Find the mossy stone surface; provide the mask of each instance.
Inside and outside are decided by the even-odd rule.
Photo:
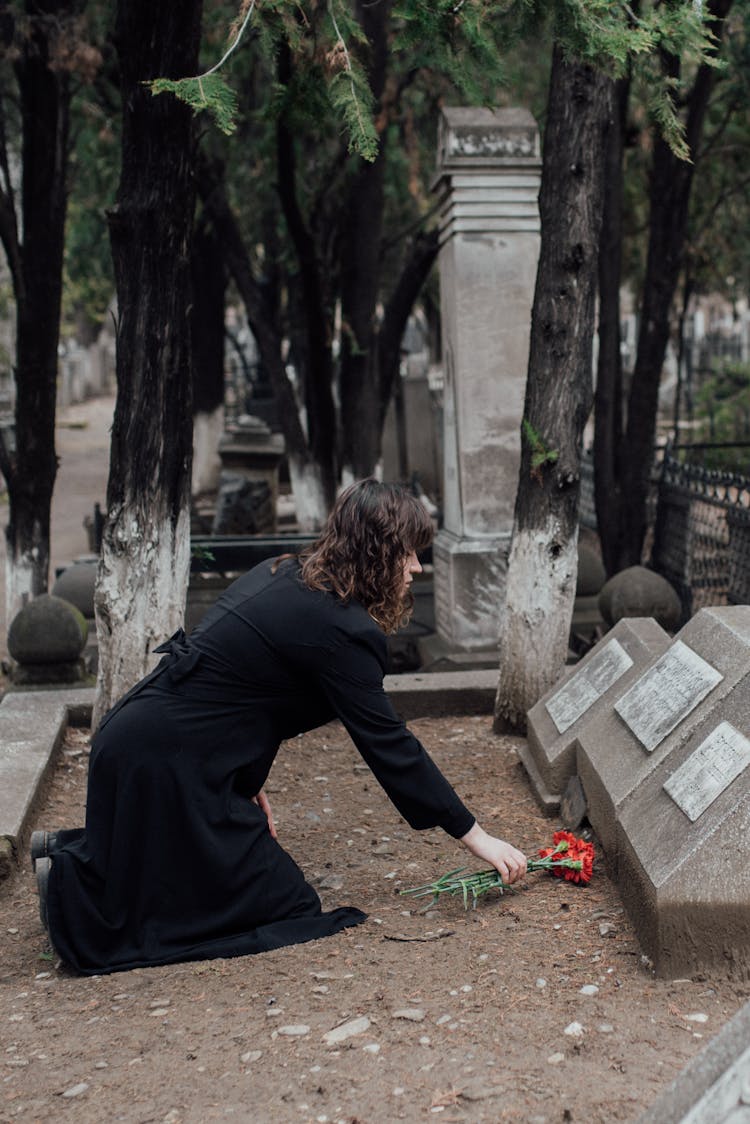
[[[67,663],[77,661],[85,646],[88,633],[88,625],[82,613],[73,605],[60,597],[44,594],[27,603],[18,613],[12,622],[8,634],[8,650],[12,658],[21,665],[37,665]]]

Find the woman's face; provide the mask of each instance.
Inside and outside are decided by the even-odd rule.
[[[422,567],[414,550],[405,557],[403,564],[403,583],[402,592],[405,596],[413,579],[413,575],[422,572]]]

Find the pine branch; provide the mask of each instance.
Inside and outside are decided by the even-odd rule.
[[[236,131],[237,96],[221,76],[208,72],[206,75],[176,80],[161,78],[146,82],[153,95],[171,93],[186,104],[196,113],[207,110],[220,130],[228,136]]]
[[[250,0],[242,22],[233,41],[218,63],[202,74],[177,80],[159,78],[145,83],[154,95],[169,92],[185,103],[196,113],[207,110],[223,133],[230,135],[236,131],[237,98],[235,93],[217,73],[237,47],[246,29],[255,6],[255,0]]]

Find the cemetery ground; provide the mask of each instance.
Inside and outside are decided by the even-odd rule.
[[[397,1121],[633,1121],[750,996],[750,983],[710,971],[674,981],[653,978],[598,849],[593,881],[585,888],[535,872],[516,893],[489,896],[467,913],[457,897],[419,913],[425,902],[398,895],[472,859],[442,831],[414,832],[401,820],[337,723],[283,744],[267,786],[282,841],[320,892],[325,909],[346,903],[368,911],[366,923],[325,940],[254,956],[78,978],[56,964],[39,923],[35,885],[25,853],[20,867],[0,888],[0,1120],[195,1124],[224,1119],[266,1124],[386,1124]],[[493,736],[489,716],[415,720],[411,725],[483,824],[531,853],[549,842],[559,823],[538,810],[516,752],[518,740]],[[35,827],[76,826],[83,818],[88,747],[88,733],[70,730],[36,815]]]

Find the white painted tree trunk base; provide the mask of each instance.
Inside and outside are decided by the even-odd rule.
[[[219,488],[221,468],[221,459],[218,452],[219,444],[224,432],[224,408],[222,404],[210,413],[200,412],[195,415],[193,421],[193,449],[191,490],[193,497],[215,491]]]
[[[6,628],[10,628],[12,622],[25,603],[46,590],[48,581],[48,574],[40,574],[38,551],[32,548],[28,551],[22,551],[13,555],[8,551],[5,564],[5,611]]]
[[[524,531],[514,530],[508,568],[505,605],[500,628],[500,674],[495,706],[496,723],[520,730],[525,730],[527,712],[558,680],[565,666],[577,578],[577,530],[569,541],[565,542],[555,519],[544,528]]]
[[[293,454],[289,454],[288,459],[291,489],[294,501],[297,524],[300,533],[315,533],[321,529],[328,515],[325,493],[318,469]]]
[[[114,528],[105,532],[95,589],[95,609],[99,657],[99,668],[92,726],[94,730],[104,713],[128,690],[156,665],[160,657],[152,655],[153,649],[174,633],[183,624],[190,563],[190,514],[188,508],[182,511],[175,527],[167,516],[158,524],[142,526],[135,511],[124,508],[118,515]]]

